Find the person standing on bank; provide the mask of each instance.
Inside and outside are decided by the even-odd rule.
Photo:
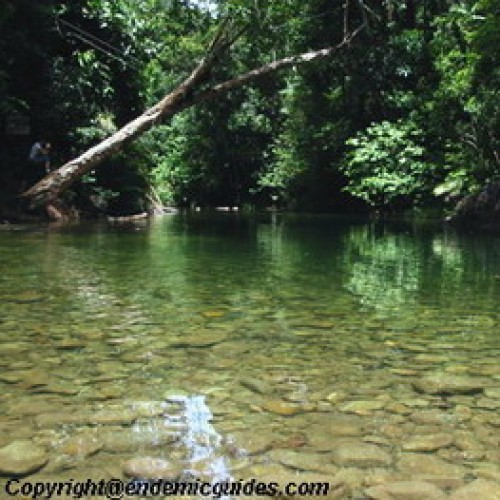
[[[34,143],[30,151],[29,160],[32,165],[39,166],[43,165],[46,173],[50,173],[50,157],[51,143],[41,140]]]

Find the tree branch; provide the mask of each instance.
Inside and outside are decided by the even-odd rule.
[[[235,36],[224,39],[227,27],[218,31],[208,53],[193,71],[178,87],[168,94],[163,99],[109,137],[49,174],[28,190],[21,194],[33,206],[42,205],[54,200],[66,189],[78,179],[96,167],[105,159],[119,151],[127,144],[151,128],[157,123],[176,114],[185,109],[200,103],[213,99],[234,89],[261,78],[274,72],[301,64],[309,63],[330,57],[344,47],[349,45],[356,36],[365,28],[366,24],[362,23],[356,30],[346,36],[338,45],[285,58],[262,66],[237,77],[218,84],[209,89],[196,92],[202,85],[220,53],[228,48],[236,40]]]

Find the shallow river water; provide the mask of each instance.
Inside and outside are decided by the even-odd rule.
[[[16,227],[0,232],[0,498],[10,498],[5,484],[15,476],[18,487],[28,481],[82,481],[114,478],[216,481],[224,479],[306,483],[329,481],[329,498],[364,499],[500,499],[500,237],[459,234],[436,226],[398,222],[370,222],[329,217],[267,215],[251,220],[235,214],[205,215],[179,214],[128,225],[80,225],[61,227]]]

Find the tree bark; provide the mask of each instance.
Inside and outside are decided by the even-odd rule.
[[[79,156],[53,171],[21,195],[33,206],[45,205],[57,199],[59,195],[81,177],[98,166],[103,160],[121,150],[126,145],[161,121],[174,115],[189,107],[218,97],[232,90],[282,69],[330,57],[343,47],[349,45],[353,38],[364,28],[364,24],[348,35],[338,45],[289,57],[269,63],[237,77],[215,85],[207,90],[202,88],[218,56],[233,43],[234,39],[228,41],[220,32],[209,49],[209,53],[182,83],[159,102],[106,139],[89,149]]]

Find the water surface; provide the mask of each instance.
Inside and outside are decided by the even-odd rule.
[[[436,225],[352,220],[323,216],[291,216],[272,214],[250,219],[236,214],[180,214],[129,225],[85,224],[63,227],[28,227],[0,233],[0,447],[26,440],[45,451],[45,464],[25,473],[37,479],[98,478],[132,475],[130,460],[152,456],[167,460],[173,477],[277,479],[322,477],[336,485],[341,498],[368,498],[370,487],[415,478],[450,493],[479,478],[499,485],[500,333],[500,238],[491,236],[459,234]]]

